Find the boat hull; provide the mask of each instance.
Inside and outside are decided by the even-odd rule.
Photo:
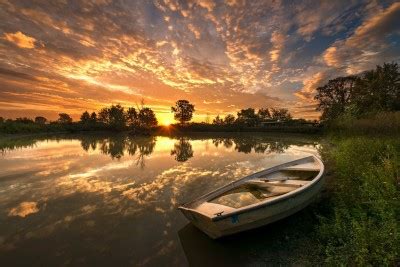
[[[199,213],[193,212],[189,210],[181,209],[186,218],[194,224],[198,228],[214,239],[260,227],[274,222],[289,216],[303,209],[313,201],[321,189],[323,184],[323,180],[322,178],[306,189],[279,201],[268,203],[265,205],[258,206],[253,209],[226,217],[216,217],[212,219]]]

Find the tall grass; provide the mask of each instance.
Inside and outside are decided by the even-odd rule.
[[[326,263],[330,265],[356,265],[360,266],[373,265],[382,266],[394,265],[400,258],[400,191],[399,187],[400,171],[400,139],[393,137],[372,137],[361,136],[335,139],[333,143],[335,147],[327,152],[327,158],[335,171],[333,185],[333,196],[331,200],[332,213],[322,218],[318,231],[321,245]]]
[[[400,134],[400,111],[396,112],[382,112],[360,118],[356,118],[350,115],[345,114],[328,126],[328,131],[335,134],[387,134],[391,135],[396,134]]]

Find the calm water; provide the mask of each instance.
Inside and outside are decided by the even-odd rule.
[[[283,237],[275,232],[290,227],[289,218],[280,223],[217,241],[211,240],[188,223],[176,208],[182,203],[250,173],[311,153],[317,153],[319,145],[314,136],[310,138],[289,136],[279,137],[251,134],[226,137],[188,137],[174,138],[162,137],[130,138],[126,136],[68,136],[45,138],[0,139],[0,261],[2,266],[17,265],[116,265],[154,266],[167,265],[179,266],[230,263],[257,263],[277,260],[275,253],[257,256],[260,251],[273,251],[274,245]]]

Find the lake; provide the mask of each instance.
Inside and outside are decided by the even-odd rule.
[[[179,204],[190,200],[218,187],[256,171],[290,160],[318,152],[320,145],[317,137],[296,135],[274,135],[248,133],[213,136],[209,135],[182,136],[173,138],[161,136],[149,137],[129,137],[125,135],[71,135],[27,137],[0,139],[0,260],[2,266],[19,265],[37,266],[42,265],[94,265],[99,266],[110,265],[153,266],[168,265],[172,266],[232,264],[284,263],[290,247],[293,229],[304,216],[304,212],[296,214],[284,220],[265,227],[219,240],[212,240],[192,226],[177,209]]]

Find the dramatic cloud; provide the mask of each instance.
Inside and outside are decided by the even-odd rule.
[[[12,117],[44,115],[53,120],[61,109],[76,118],[85,110],[93,111],[110,104],[134,105],[143,98],[150,107],[154,108],[161,122],[173,120],[169,107],[178,99],[187,99],[196,105],[196,121],[204,120],[207,115],[234,113],[245,107],[287,107],[297,116],[312,118],[319,116],[309,107],[316,104],[312,101],[315,88],[331,77],[359,72],[385,61],[398,60],[400,55],[399,28],[399,3],[389,1],[373,2],[364,0],[320,2],[308,1],[289,3],[274,0],[260,1],[231,0],[226,2],[209,0],[184,1],[172,0],[132,1],[54,1],[37,4],[24,0],[0,1],[0,116]]]
[[[371,5],[366,7],[370,14],[358,27],[343,39],[337,40],[322,53],[322,62],[326,64],[323,66],[309,78],[303,80],[304,87],[295,93],[296,96],[310,103],[314,103],[313,98],[317,87],[323,85],[327,80],[336,76],[343,75],[357,74],[365,70],[374,68],[376,65],[391,61],[398,61],[400,58],[400,53],[398,41],[400,34],[400,25],[397,20],[400,16],[400,3],[394,3],[385,8],[379,6]],[[375,11],[371,13],[371,8]]]
[[[36,213],[40,210],[37,207],[37,203],[35,202],[23,202],[18,205],[18,206],[11,209],[8,214],[10,216],[14,216],[25,217],[31,214]]]
[[[5,33],[4,38],[6,40],[13,43],[19,47],[22,48],[26,48],[30,49],[35,47],[35,38],[30,37],[26,35],[19,31],[15,33]]]
[[[386,59],[388,57],[394,59],[399,58],[400,54],[390,54],[392,46],[389,39],[394,35],[400,35],[400,25],[399,21],[400,15],[400,3],[394,3],[386,9],[382,10],[369,18],[357,28],[351,36],[346,39],[337,41],[325,51],[323,57],[327,65],[331,67],[345,67],[348,74],[351,74],[359,72],[368,68],[372,68],[376,64],[381,63],[382,59]]]
[[[303,81],[304,86],[301,91],[296,92],[295,95],[304,100],[307,100],[312,99],[314,91],[318,86],[322,85],[322,83],[326,78],[326,76],[324,72],[317,72],[317,73],[310,77],[310,78]]]

